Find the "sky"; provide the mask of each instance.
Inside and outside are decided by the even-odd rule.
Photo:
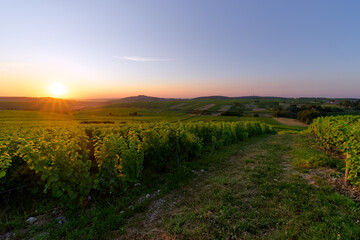
[[[65,98],[116,98],[142,94],[150,96],[184,98],[213,95],[240,96],[251,95],[293,97],[349,97],[360,98],[360,1],[354,0],[299,0],[295,1],[283,0],[142,0],[75,0],[1,0],[0,5],[0,96],[24,96],[37,97],[52,96],[51,88],[55,83],[66,88]]]

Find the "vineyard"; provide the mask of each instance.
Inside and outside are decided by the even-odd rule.
[[[313,123],[310,125],[310,129],[313,134],[317,137],[318,142],[321,146],[327,150],[339,151],[346,156],[345,184],[348,180],[353,184],[360,185],[360,116],[338,116],[336,117],[323,117],[315,119]]]
[[[21,187],[35,193],[41,191],[46,193],[67,203],[80,203],[87,199],[90,194],[97,193],[107,193],[124,191],[141,180],[144,171],[151,171],[161,174],[178,167],[185,162],[193,161],[197,156],[205,151],[213,151],[223,146],[235,143],[257,135],[273,133],[271,125],[255,122],[219,122],[207,123],[201,122],[191,123],[163,123],[152,123],[121,125],[108,125],[102,124],[81,126],[81,125],[63,125],[48,127],[16,125],[12,127],[0,129],[0,191],[2,192]]]
[[[166,122],[145,120],[129,121],[115,116],[77,119],[70,115],[56,120],[56,115],[39,115],[35,120],[31,117],[16,118],[14,111],[14,120],[10,120],[10,113],[3,113],[4,117],[0,122],[0,200],[3,207],[0,213],[0,239],[160,239],[164,233],[183,239],[206,239],[228,237],[247,239],[306,239],[310,236],[315,239],[358,239],[360,235],[359,218],[359,204],[343,194],[358,194],[351,190],[354,186],[343,186],[342,161],[314,146],[315,139],[306,135],[298,133],[307,127],[284,125],[272,118],[253,118],[227,119],[223,116],[186,116]],[[318,118],[309,128],[323,148],[333,152],[342,152],[347,158],[347,178],[353,185],[358,185],[358,157],[359,117],[353,116]],[[331,188],[327,181],[338,182],[341,190]],[[321,175],[325,170],[328,175]]]

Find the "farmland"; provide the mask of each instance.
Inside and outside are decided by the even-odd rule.
[[[360,1],[219,1],[213,0],[183,1],[54,0],[50,1],[26,0],[0,0],[1,45],[0,56],[0,240],[204,240],[318,240],[360,240],[360,44]]]
[[[273,118],[276,108],[283,104],[294,105],[294,99],[241,99],[197,99],[136,102],[114,102],[102,103],[66,111],[30,110],[20,104],[18,110],[0,110],[0,128],[1,164],[0,174],[2,211],[0,230],[3,237],[49,239],[157,239],[161,236],[196,239],[227,237],[247,239],[276,239],[313,236],[330,239],[354,239],[360,235],[358,197],[352,189],[358,185],[356,166],[358,154],[355,144],[351,153],[348,190],[339,190],[330,179],[335,179],[338,184],[344,177],[345,161],[340,157],[345,151],[334,157],[333,149],[343,149],[329,136],[320,135],[333,131],[321,130],[333,126],[324,120],[315,120],[309,131],[307,125],[294,119]],[[327,104],[324,100],[297,100],[303,104]],[[329,117],[329,122],[341,118],[354,122],[356,117]],[[25,222],[33,217],[35,223]],[[340,122],[335,133],[342,129]],[[314,135],[319,139],[329,139],[317,142]],[[325,150],[318,149],[318,142]]]

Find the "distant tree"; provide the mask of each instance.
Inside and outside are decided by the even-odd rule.
[[[323,115],[322,114],[322,113],[317,110],[304,110],[299,112],[298,113],[297,118],[298,120],[306,123],[309,124],[313,121],[313,119],[317,118]]]
[[[291,104],[288,108],[287,110],[291,112],[296,113],[300,110],[299,109],[296,104]]]
[[[353,102],[353,108],[357,110],[360,110],[360,100],[356,100],[358,101]]]
[[[234,102],[233,104],[238,107],[242,107],[242,103],[241,105],[239,102]]]
[[[344,100],[341,102],[340,103],[341,106],[343,106],[348,109],[349,108],[350,108],[352,104],[350,100],[346,99],[347,100]]]
[[[277,109],[275,109],[274,113],[274,117],[279,117],[280,113],[281,115],[281,111],[278,107]]]

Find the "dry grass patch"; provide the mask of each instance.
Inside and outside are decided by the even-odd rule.
[[[207,110],[215,106],[215,104],[210,104],[206,105],[196,109],[196,110],[203,111]]]
[[[288,125],[291,126],[298,126],[307,127],[308,125],[299,121],[295,119],[287,118],[272,118],[276,121],[282,124]]]

